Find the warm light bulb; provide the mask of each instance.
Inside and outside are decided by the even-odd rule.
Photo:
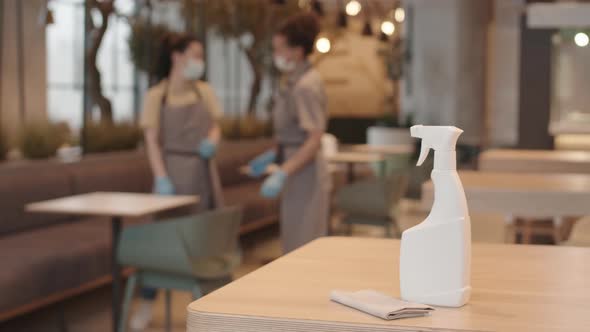
[[[321,53],[327,53],[330,51],[331,47],[331,43],[329,39],[325,37],[320,37],[316,42],[316,49]]]
[[[355,16],[359,14],[362,8],[362,7],[359,1],[355,0],[351,0],[353,1],[348,2],[345,8],[346,13],[350,16]]]
[[[588,35],[586,33],[580,32],[576,34],[574,38],[575,44],[580,47],[585,47],[590,43],[590,39]]]
[[[394,14],[394,18],[396,22],[401,23],[405,20],[405,10],[401,7],[399,7],[395,9]]]
[[[384,21],[381,25],[381,31],[385,34],[389,36],[393,35],[395,31],[395,26],[392,22],[388,21]]]

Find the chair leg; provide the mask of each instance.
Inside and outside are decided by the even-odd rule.
[[[401,235],[401,231],[396,218],[391,216],[389,222],[385,224],[386,230],[386,236],[389,237],[394,237],[399,238]]]
[[[196,300],[202,297],[203,295],[200,286],[197,284],[194,285],[192,289],[193,300]]]
[[[562,226],[561,233],[561,240],[565,240],[569,239],[572,230],[574,226],[580,218],[578,217],[569,217],[564,219],[564,222]]]
[[[391,223],[384,223],[385,235],[386,238],[392,238],[392,230],[393,224]]]
[[[562,240],[562,226],[564,222],[564,218],[560,217],[554,217],[553,222],[553,226],[552,233],[555,244],[559,244]]]
[[[379,162],[378,169],[378,173],[379,173],[378,177],[381,178],[385,178],[387,170],[386,171],[387,166],[387,162],[385,161],[381,161],[383,162]]]
[[[126,332],[126,327],[129,310],[133,295],[137,282],[137,274],[134,274],[129,277],[126,285],[123,303],[118,329],[118,332]]]
[[[353,224],[351,223],[346,223],[346,235],[351,236],[353,235]]]
[[[165,293],[165,330],[166,332],[170,332],[172,331],[171,302],[171,290],[166,288]]]
[[[522,243],[525,244],[531,244],[532,240],[533,228],[533,221],[529,219],[525,219],[521,222],[523,223],[522,230]]]
[[[517,242],[517,238],[518,228],[516,224],[516,219],[515,217],[511,215],[507,215],[505,219],[504,240],[505,243],[509,243],[510,244],[515,243]]]

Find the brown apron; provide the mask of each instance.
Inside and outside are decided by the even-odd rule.
[[[280,219],[281,227],[281,240],[284,253],[289,252],[319,237],[327,235],[329,211],[331,179],[327,170],[327,164],[320,150],[317,156],[300,170],[290,176],[286,182],[281,195]],[[299,114],[293,93],[296,84],[312,69],[310,64],[306,64],[288,77],[275,96],[275,101],[273,111],[275,135],[278,142],[278,159],[280,163],[292,157],[307,139],[309,133],[300,126]],[[319,116],[326,117],[325,108],[305,111],[317,112]]]
[[[183,106],[171,106],[166,104],[167,88],[162,101],[160,112],[160,131],[159,135],[161,144],[164,164],[169,177],[175,189],[175,194],[182,195],[197,195],[200,199],[198,204],[187,209],[183,209],[181,213],[194,213],[217,208],[223,205],[221,186],[215,161],[201,158],[199,154],[199,144],[206,138],[214,124],[213,115],[207,110],[197,86],[195,89],[198,99],[196,103]]]

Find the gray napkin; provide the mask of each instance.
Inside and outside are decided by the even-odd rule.
[[[331,300],[352,308],[356,309],[374,316],[387,320],[415,317],[419,317],[428,315],[435,309],[426,305],[413,303],[400,300],[378,292],[374,290],[363,290],[355,292],[350,292],[335,290],[329,295]]]

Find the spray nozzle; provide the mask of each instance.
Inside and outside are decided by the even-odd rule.
[[[423,139],[421,142],[421,148],[419,157],[417,162],[417,166],[420,166],[425,160],[428,155],[430,148],[427,141]],[[423,137],[422,130],[424,126],[422,125],[415,125],[410,128],[410,132],[412,137],[420,138],[422,139]]]
[[[417,164],[418,167],[425,161],[431,148],[436,151],[455,151],[455,146],[458,138],[464,130],[462,130],[453,126],[431,126],[415,125],[410,128],[411,136],[421,139],[421,149]]]

